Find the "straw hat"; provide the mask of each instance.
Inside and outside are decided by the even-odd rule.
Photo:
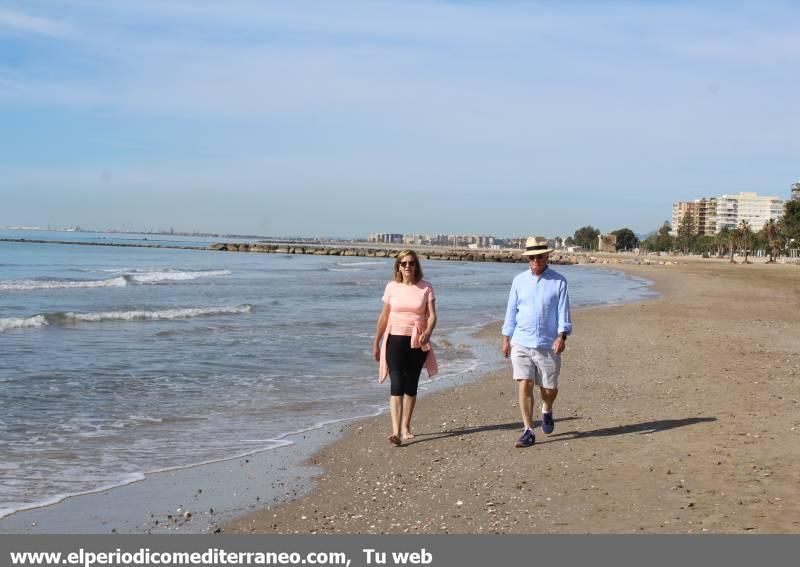
[[[548,246],[546,238],[541,236],[532,236],[527,238],[526,243],[526,250],[521,254],[524,256],[531,256],[549,253],[554,250]]]

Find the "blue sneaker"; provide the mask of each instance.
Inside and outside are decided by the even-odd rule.
[[[528,428],[526,428],[521,437],[516,441],[515,447],[520,448],[525,448],[534,445],[535,441],[535,436],[532,430]]]
[[[544,433],[549,434],[554,431],[555,424],[552,411],[547,413],[542,413],[542,422],[541,426]]]

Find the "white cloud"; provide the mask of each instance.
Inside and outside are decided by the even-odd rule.
[[[54,19],[31,15],[16,11],[0,8],[0,30],[4,27],[19,31],[46,36],[57,38],[70,38],[74,36],[74,29],[69,25],[65,23]]]

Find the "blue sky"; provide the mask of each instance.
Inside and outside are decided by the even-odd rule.
[[[787,197],[800,172],[800,11],[792,2],[622,2],[360,1],[48,0],[0,1],[0,225],[78,225],[95,228],[202,230],[272,235],[345,236],[384,232],[566,235],[589,223],[606,232],[626,226],[637,232],[649,232],[670,217],[672,201],[742,191]]]

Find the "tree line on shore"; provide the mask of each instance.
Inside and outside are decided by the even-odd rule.
[[[793,200],[786,203],[783,216],[778,220],[770,219],[760,231],[754,231],[747,220],[743,220],[733,229],[726,227],[714,235],[698,235],[698,226],[691,213],[684,216],[673,237],[671,223],[667,221],[656,231],[644,239],[639,239],[630,228],[622,228],[609,233],[616,237],[616,251],[665,252],[678,252],[684,254],[697,254],[707,257],[713,255],[721,257],[729,256],[732,263],[737,252],[745,256],[745,262],[749,262],[748,256],[758,252],[769,256],[769,261],[774,262],[776,258],[789,249],[800,247],[800,201]],[[567,237],[564,241],[565,246],[577,245],[586,250],[596,250],[600,231],[589,225],[577,229],[572,237]]]

